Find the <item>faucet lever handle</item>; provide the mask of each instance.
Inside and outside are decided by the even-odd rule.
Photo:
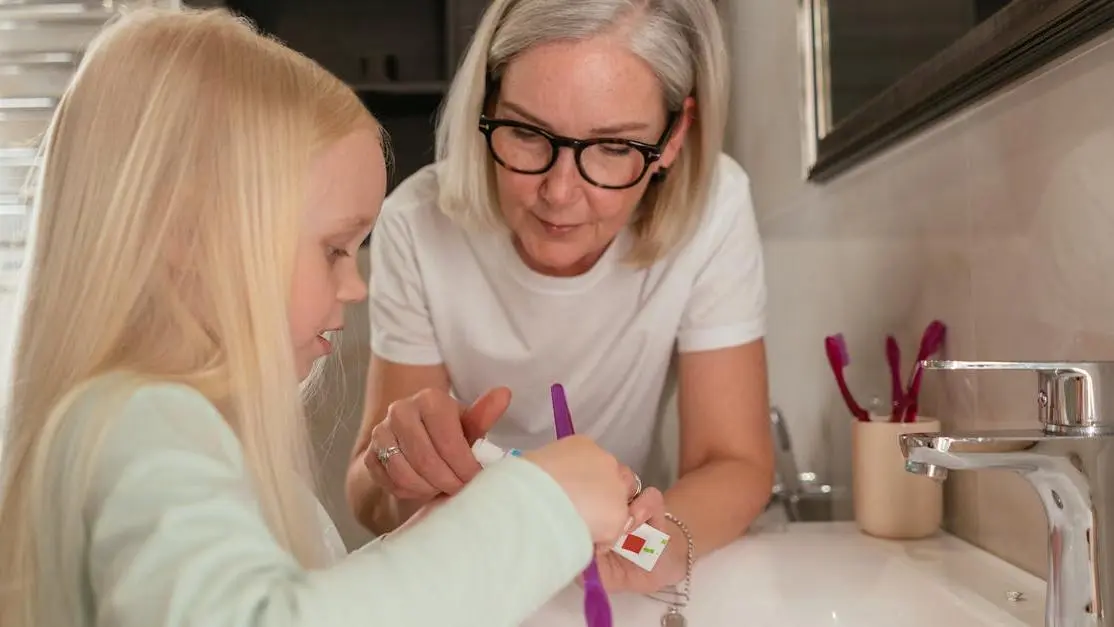
[[[1072,434],[1099,434],[1114,433],[1114,390],[1104,390],[1114,385],[1114,362],[1041,362],[925,360],[919,364],[925,370],[964,370],[1033,371],[1038,376],[1038,417],[1046,432]]]

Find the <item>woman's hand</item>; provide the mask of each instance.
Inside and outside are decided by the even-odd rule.
[[[669,544],[651,571],[647,571],[612,551],[612,544],[597,547],[597,562],[602,582],[608,591],[625,591],[647,594],[656,592],[666,586],[679,583],[685,576],[687,564],[687,542],[682,533],[665,519],[664,497],[657,488],[646,488],[630,505],[631,524],[628,531],[632,531],[642,524],[647,523],[670,536]]]
[[[470,449],[472,443],[484,435],[505,412],[510,402],[510,391],[506,388],[496,388],[483,395],[470,408],[464,408],[446,392],[428,388],[388,406],[387,417],[373,428],[369,446],[364,455],[364,463],[377,483],[385,487],[398,499],[424,503],[441,494],[454,495],[481,470]]]

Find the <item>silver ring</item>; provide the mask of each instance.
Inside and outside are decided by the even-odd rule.
[[[632,472],[635,482],[635,489],[633,495],[629,498],[628,503],[632,502],[638,498],[643,491],[643,484],[641,479],[638,474]]]
[[[398,446],[392,446],[379,449],[376,453],[377,460],[383,465],[385,466],[392,456],[401,454],[402,452]]]

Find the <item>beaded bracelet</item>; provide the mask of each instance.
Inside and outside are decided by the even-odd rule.
[[[685,627],[687,621],[681,611],[686,608],[690,599],[691,581],[695,558],[695,547],[693,537],[686,524],[671,514],[667,512],[664,517],[679,528],[685,537],[687,545],[686,570],[683,582],[683,587],[679,589],[676,585],[670,586],[656,594],[666,594],[670,598],[663,598],[653,595],[645,595],[651,598],[669,605],[667,612],[662,616],[661,623],[662,627]]]

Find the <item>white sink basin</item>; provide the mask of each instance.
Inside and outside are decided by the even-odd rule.
[[[852,523],[795,523],[781,529],[756,532],[701,560],[693,577],[693,599],[685,613],[689,626],[806,627],[841,626],[864,627],[1006,627],[1043,627],[1045,582],[948,534],[916,542],[886,542],[861,534]],[[582,589],[572,585],[525,623],[525,627],[584,626]],[[638,595],[616,594],[611,596],[615,627],[659,625],[665,605]],[[1009,601],[1010,592],[1021,593],[1021,600]]]

